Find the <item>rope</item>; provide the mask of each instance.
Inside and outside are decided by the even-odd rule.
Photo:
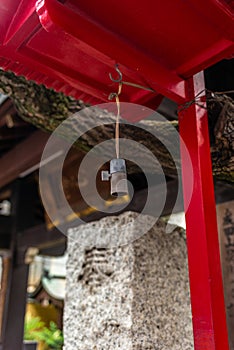
[[[119,158],[120,149],[119,146],[119,129],[120,111],[120,104],[119,95],[121,94],[122,88],[122,83],[120,83],[119,86],[118,92],[115,97],[116,98],[117,112],[116,124],[115,131],[115,141],[116,153],[116,157]]]

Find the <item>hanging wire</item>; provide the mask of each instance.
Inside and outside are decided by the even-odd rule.
[[[117,63],[115,66],[115,69],[118,75],[118,78],[117,79],[113,78],[111,73],[109,73],[109,77],[113,82],[118,83],[122,83],[122,73],[119,68],[119,66]]]
[[[126,85],[134,87],[140,89],[156,93],[157,92],[153,89],[152,88],[141,85],[135,83],[124,81],[122,79],[122,73],[119,68],[119,66],[117,63],[115,66],[115,69],[118,75],[118,77],[117,79],[113,78],[111,73],[109,73],[109,77],[113,82],[117,83],[121,83],[122,85]]]
[[[202,108],[206,108],[202,105],[199,105],[200,99],[200,95],[204,93],[205,91],[206,93],[206,89],[204,89],[199,92],[198,92],[194,98],[194,99],[191,100],[186,102],[185,103],[178,106],[178,112],[182,112],[183,110],[188,109],[191,105],[195,104],[201,107]]]
[[[109,73],[109,76],[112,81],[119,84],[118,92],[110,93],[108,99],[111,100],[115,97],[117,108],[117,113],[115,129],[115,139],[116,157],[119,158],[120,156],[119,138],[120,104],[119,96],[121,93],[123,84],[156,93],[156,91],[149,87],[142,86],[131,82],[127,82],[122,80],[122,73],[119,68],[118,64],[116,64],[115,69],[118,75],[117,79],[113,78],[111,73]],[[213,101],[216,99],[214,98],[219,96],[218,95],[226,95],[234,93],[234,90],[219,92],[213,92],[205,88],[199,92],[197,94],[193,99],[185,103],[178,106],[178,113],[188,108],[194,104],[202,108],[207,109],[206,105],[202,103],[203,94],[210,94],[210,97],[206,96],[206,102]],[[228,96],[225,97],[229,98]]]
[[[203,102],[201,98],[205,96],[201,96],[204,92],[206,95],[205,102],[218,102],[219,97],[220,95],[223,96],[227,95],[232,94],[234,93],[234,90],[224,91],[218,92],[214,92],[205,88],[199,92],[198,93],[192,100],[188,101],[185,103],[178,106],[178,112],[180,112],[188,108],[192,105],[195,104],[201,108],[207,109],[206,105],[200,103]],[[230,97],[226,96],[226,99],[231,99]]]

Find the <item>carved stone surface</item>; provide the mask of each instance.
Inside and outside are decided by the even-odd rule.
[[[128,245],[117,248],[108,249],[92,247],[84,248],[78,245],[76,238],[79,233],[83,236],[91,230],[97,232],[105,227],[116,226],[118,234],[123,234],[124,227],[123,222],[132,221],[136,214],[127,212],[118,217],[110,217],[70,230],[68,242],[67,287],[64,321],[65,350],[159,350],[193,350],[193,343],[186,252],[186,244],[184,236],[179,230],[169,234],[165,234],[165,225],[161,220],[146,234],[141,238]],[[145,223],[152,218],[145,216]],[[134,224],[129,227],[134,231]]]

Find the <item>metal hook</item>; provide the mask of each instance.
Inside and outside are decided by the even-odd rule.
[[[110,79],[114,82],[119,83],[122,81],[122,74],[119,68],[118,69],[118,64],[116,64],[115,67],[115,69],[119,76],[118,79],[115,79],[113,78],[111,73],[109,73],[109,75]]]

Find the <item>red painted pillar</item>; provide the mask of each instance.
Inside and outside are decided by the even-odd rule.
[[[188,257],[190,284],[191,301],[193,321],[194,338],[195,350],[225,350],[229,349],[226,323],[226,317],[223,290],[218,237],[216,212],[210,151],[208,127],[207,114],[206,110],[194,104],[179,113],[179,126],[180,134],[185,143],[191,158],[193,170],[193,188],[192,197],[190,198],[188,186],[191,186],[191,173],[186,163],[186,154],[181,143],[182,170],[184,201],[186,212],[187,240]],[[203,73],[199,73],[185,82],[187,101],[193,100],[197,93],[204,89],[204,80]]]

